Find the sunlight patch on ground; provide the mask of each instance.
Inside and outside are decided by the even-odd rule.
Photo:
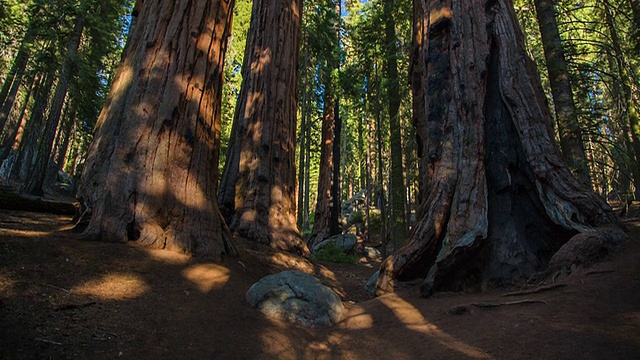
[[[173,265],[183,265],[188,263],[192,259],[190,256],[172,251],[155,249],[147,249],[146,251],[149,256],[153,259],[158,261]]]
[[[105,300],[120,300],[140,297],[150,289],[143,280],[137,276],[132,274],[107,274],[101,278],[92,280],[72,289],[72,293],[96,297]]]
[[[0,229],[0,235],[4,235],[16,237],[43,237],[50,236],[60,231],[68,230],[68,226],[52,231],[48,231],[26,230],[22,230],[8,229],[6,228]]]
[[[201,292],[206,293],[212,290],[221,288],[228,282],[230,275],[230,270],[221,266],[213,264],[196,264],[190,267],[189,267],[182,272],[183,276],[194,284]]]
[[[340,324],[342,328],[358,330],[363,330],[372,328],[374,321],[372,315],[366,312],[364,308],[360,306],[354,305],[348,312],[346,317],[344,319]]]
[[[0,272],[0,292],[8,292],[14,286],[16,282],[12,279],[10,277],[7,273]]]
[[[268,354],[280,359],[291,359],[299,357],[295,353],[295,348],[289,336],[287,336],[286,331],[290,325],[282,320],[274,319],[268,319],[271,323],[272,327],[269,331],[265,331],[260,335],[262,344],[262,349]]]
[[[395,294],[390,294],[378,298],[380,302],[389,308],[394,314],[407,328],[432,338],[442,345],[472,358],[481,359],[492,359],[490,355],[481,349],[465,343],[444,332],[435,325],[428,322],[415,307]]]

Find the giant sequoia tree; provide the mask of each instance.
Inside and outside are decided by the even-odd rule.
[[[197,1],[179,0],[139,0],[138,19],[129,40],[120,66],[96,126],[96,134],[87,159],[79,193],[92,214],[84,234],[89,237],[109,241],[134,241],[145,246],[171,249],[202,256],[219,257],[223,254],[234,253],[229,233],[218,209],[215,192],[219,148],[221,88],[225,51],[230,30],[234,1],[222,0]]]
[[[309,252],[297,228],[295,193],[296,180],[295,169],[295,136],[297,109],[297,89],[298,81],[297,66],[300,41],[302,0],[281,0],[275,1],[264,0],[254,2],[250,29],[243,69],[243,81],[237,107],[219,194],[220,206],[232,230],[253,241],[264,243],[278,249],[304,253]]]
[[[413,93],[423,96],[425,119],[416,119],[422,165],[422,176],[431,175],[431,180],[421,187],[427,192],[417,224],[402,248],[383,262],[376,287],[378,294],[393,291],[394,279],[403,280],[426,276],[422,289],[424,296],[439,290],[459,290],[521,280],[543,269],[554,252],[573,235],[593,227],[617,222],[606,203],[575,180],[562,158],[554,141],[551,118],[534,64],[526,55],[521,34],[511,1],[506,0],[426,1],[427,8],[416,16],[416,31],[420,34],[414,55],[412,84],[424,88]]]

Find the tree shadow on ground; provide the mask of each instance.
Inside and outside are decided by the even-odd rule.
[[[505,299],[502,290],[478,294],[443,294],[427,299],[421,298],[416,287],[399,288],[397,294],[348,304],[348,311],[343,320],[332,328],[311,329],[265,317],[246,303],[245,293],[252,284],[264,275],[292,264],[293,258],[279,257],[266,261],[251,254],[249,245],[241,246],[241,256],[218,263],[161,250],[148,250],[121,244],[79,241],[79,234],[59,231],[66,217],[24,212],[0,211],[0,358],[192,358],[365,359],[390,358],[396,359],[527,358],[637,359],[640,354],[640,266],[636,260],[640,254],[640,225],[628,224],[631,234],[629,250],[615,259],[589,270],[595,272],[565,279],[567,286],[550,292]],[[343,297],[350,298],[355,285],[346,274],[347,266],[336,267],[313,264],[316,275],[344,291]],[[518,300],[524,298],[543,300],[547,303],[504,306],[489,309],[470,307],[468,312],[457,316],[448,310],[458,305],[476,302]],[[357,282],[367,281],[364,275],[357,278]]]

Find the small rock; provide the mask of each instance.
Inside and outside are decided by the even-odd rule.
[[[371,277],[367,282],[365,285],[365,290],[370,293],[373,294],[375,293],[375,286],[379,276],[380,272],[378,269]]]

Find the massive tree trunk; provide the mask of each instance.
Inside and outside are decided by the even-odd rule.
[[[433,175],[419,220],[404,246],[383,262],[376,286],[378,294],[393,291],[394,279],[405,280],[426,276],[421,291],[426,296],[438,290],[476,289],[520,281],[545,268],[551,256],[573,235],[599,225],[617,223],[617,219],[603,200],[578,183],[563,160],[554,141],[551,118],[534,64],[527,58],[522,37],[511,2],[506,0],[485,0],[459,1],[430,1],[424,16],[427,27],[422,39],[425,74],[426,138],[433,143],[434,153],[428,155]],[[421,135],[425,130],[418,128]]]
[[[585,151],[581,128],[578,122],[577,113],[574,102],[567,64],[555,16],[554,4],[553,0],[534,0],[549,78],[560,138],[560,147],[564,158],[576,178],[586,186],[591,187],[590,172]]]
[[[252,241],[267,244],[277,249],[301,253],[309,252],[297,228],[295,191],[296,185],[295,144],[298,78],[297,70],[300,40],[302,0],[290,1],[284,0],[272,1],[262,0],[254,3],[250,31],[243,68],[243,82],[236,112],[219,194],[220,205],[229,221],[231,230]]]
[[[145,0],[140,6],[137,22],[123,55],[123,59],[97,123],[95,135],[82,176],[79,195],[92,214],[83,235],[90,239],[119,242],[134,241],[143,246],[169,249],[195,255],[219,258],[226,254],[235,254],[230,235],[217,206],[216,189],[220,139],[221,93],[224,59],[231,25],[234,1]]]
[[[400,98],[397,58],[398,54],[395,27],[395,22],[393,14],[394,0],[385,0],[383,8],[385,20],[385,64],[387,79],[387,94],[389,118],[390,136],[391,165],[390,186],[391,199],[390,214],[390,221],[391,239],[394,250],[397,250],[404,240],[406,233],[405,213],[406,201],[403,167],[402,141],[400,120],[399,116]]]

